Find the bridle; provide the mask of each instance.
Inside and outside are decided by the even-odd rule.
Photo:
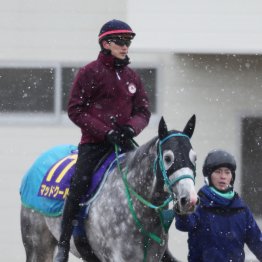
[[[162,154],[162,145],[168,140],[172,137],[185,137],[189,139],[190,139],[188,136],[182,133],[172,133],[163,139],[158,141],[158,153],[155,159],[154,164],[154,175],[156,176],[157,163],[159,167],[164,180],[164,183],[167,188],[168,188],[169,194],[173,196],[174,194],[172,188],[172,186],[181,180],[184,179],[188,178],[193,180],[193,181],[195,185],[195,175],[193,176],[189,174],[185,174],[178,177],[174,179],[170,180],[167,175],[167,172],[164,166],[164,162]]]
[[[170,180],[167,175],[167,172],[164,166],[162,151],[162,147],[164,143],[173,137],[185,137],[190,139],[188,136],[182,133],[172,133],[161,140],[159,139],[157,147],[158,152],[154,161],[153,169],[154,177],[157,173],[157,166],[159,166],[165,185],[168,189],[169,196],[161,205],[157,206],[145,199],[134,190],[129,184],[127,179],[128,167],[124,170],[122,170],[120,162],[118,156],[118,148],[115,144],[115,151],[117,159],[117,165],[119,172],[122,176],[123,181],[125,186],[125,190],[129,208],[134,220],[136,225],[140,232],[144,235],[145,239],[144,248],[144,261],[146,260],[147,252],[149,241],[149,239],[153,240],[161,246],[165,244],[165,240],[161,238],[155,234],[146,230],[138,218],[134,209],[133,202],[131,196],[132,194],[138,200],[146,206],[158,212],[160,218],[161,224],[166,234],[167,233],[170,225],[167,227],[164,223],[164,219],[163,210],[172,200],[174,205],[176,204],[177,200],[173,192],[172,187],[181,180],[186,178],[192,179],[195,184],[195,177],[189,174],[185,174],[174,179]]]

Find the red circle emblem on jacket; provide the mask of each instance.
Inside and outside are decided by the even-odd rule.
[[[136,91],[136,86],[135,85],[131,83],[130,85],[129,83],[128,89],[130,93],[134,94]]]

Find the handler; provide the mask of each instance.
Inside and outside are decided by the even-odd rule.
[[[188,261],[191,262],[223,262],[244,262],[245,258],[244,245],[245,243],[255,255],[259,261],[262,261],[262,234],[250,210],[237,193],[233,189],[235,178],[236,163],[234,157],[229,153],[223,150],[214,150],[209,152],[204,162],[203,169],[203,173],[207,185],[206,185],[199,190],[200,204],[194,214],[186,215],[176,215],[176,229],[183,231],[188,232],[188,244],[189,248]]]
[[[82,137],[78,149],[79,150],[75,173],[72,178],[69,194],[66,200],[63,213],[60,239],[58,245],[58,252],[54,262],[64,262],[68,261],[70,245],[70,240],[73,228],[74,219],[79,210],[79,203],[89,187],[93,170],[101,158],[116,144],[124,151],[128,151],[133,149],[132,138],[138,135],[148,124],[150,117],[149,104],[148,97],[145,91],[140,78],[132,69],[128,67],[129,62],[128,51],[135,34],[129,25],[122,21],[118,20],[111,20],[103,25],[99,34],[99,42],[101,49],[98,58],[94,61],[81,68],[74,82],[69,100],[68,111],[69,118],[81,129]]]

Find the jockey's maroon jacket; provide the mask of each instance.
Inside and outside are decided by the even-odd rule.
[[[69,117],[75,124],[81,128],[82,136],[80,144],[91,143],[98,143],[105,140],[105,135],[111,130],[117,128],[117,125],[128,125],[132,127],[137,135],[147,126],[150,118],[149,103],[148,98],[140,78],[132,69],[126,66],[117,69],[114,65],[114,57],[110,55],[106,55],[100,52],[98,59],[88,64],[79,70],[72,87],[68,106],[68,113]]]

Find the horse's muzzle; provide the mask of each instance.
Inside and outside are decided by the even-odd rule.
[[[177,200],[174,206],[174,211],[178,214],[189,214],[195,211],[196,207],[199,203],[199,199],[197,196],[196,200],[191,200],[186,197],[182,197],[178,200]]]

